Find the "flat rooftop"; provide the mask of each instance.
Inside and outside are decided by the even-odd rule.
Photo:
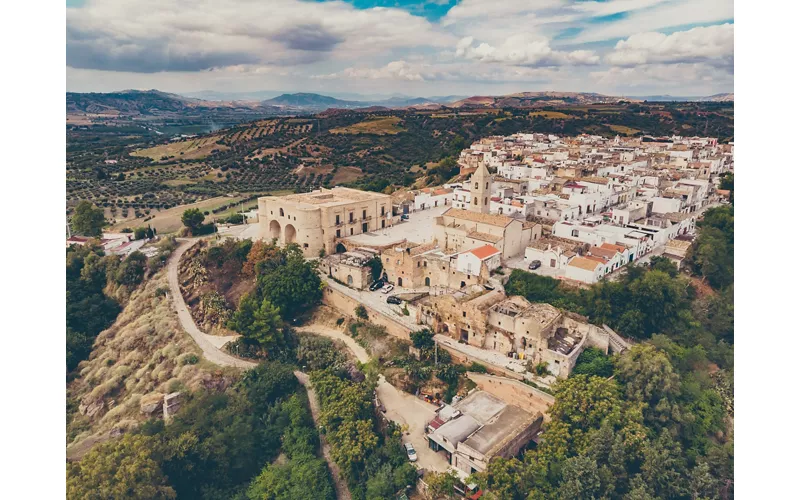
[[[454,405],[454,408],[471,417],[481,424],[485,424],[507,406],[505,402],[485,391],[476,391]]]
[[[526,428],[535,422],[537,417],[517,406],[507,404],[501,411],[468,437],[464,442],[464,444],[488,457],[495,455],[508,441],[515,438]]]
[[[391,197],[388,195],[349,188],[341,187],[336,187],[331,189],[324,188],[307,193],[294,194],[278,197],[269,196],[263,198],[281,200],[286,202],[311,205],[312,206],[329,207],[359,202],[380,200],[391,201]]]

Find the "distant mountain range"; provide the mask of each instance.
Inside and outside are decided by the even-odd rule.
[[[653,102],[687,102],[691,101],[708,102],[734,102],[734,93],[721,93],[710,96],[681,96],[661,95],[639,96],[627,96],[631,99]]]
[[[257,116],[268,116],[307,113],[316,113],[332,109],[362,109],[366,111],[382,109],[401,108],[435,109],[442,108],[489,108],[605,104],[612,104],[621,101],[705,101],[722,102],[733,101],[733,94],[718,94],[706,97],[647,96],[631,97],[610,96],[594,93],[564,92],[526,92],[497,96],[454,96],[424,97],[395,96],[378,100],[347,100],[314,93],[286,93],[263,100],[215,100],[190,97],[154,90],[125,90],[111,93],[66,93],[66,109],[68,115],[83,115],[135,117],[164,117],[184,115],[225,115],[229,118],[240,116],[237,120]],[[254,98],[258,93],[248,94]]]

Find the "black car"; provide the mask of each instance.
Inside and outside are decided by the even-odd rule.
[[[386,302],[390,304],[400,305],[402,302],[400,299],[395,296],[389,296],[388,298],[387,296]]]
[[[537,260],[533,260],[529,266],[529,269],[532,270],[538,269],[541,265],[541,261]]]
[[[379,279],[371,284],[369,288],[370,291],[375,291],[383,287],[384,285],[385,284],[383,280]]]

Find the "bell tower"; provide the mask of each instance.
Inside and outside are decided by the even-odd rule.
[[[489,214],[489,206],[492,189],[492,179],[485,165],[482,162],[470,179],[470,183],[471,201],[469,207],[470,211]]]

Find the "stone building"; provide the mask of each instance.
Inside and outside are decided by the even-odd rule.
[[[368,287],[372,281],[372,269],[369,263],[373,258],[378,255],[376,251],[364,248],[360,248],[354,250],[342,253],[329,255],[323,260],[320,270],[327,271],[328,276],[355,289],[362,290]]]
[[[474,212],[488,214],[490,210],[490,199],[492,195],[492,186],[493,180],[485,165],[481,163],[475,172],[470,178],[469,185],[471,196],[471,202],[469,206],[469,210]]]
[[[514,456],[539,433],[543,419],[542,413],[533,414],[516,405],[509,404],[484,391],[474,391],[465,398],[452,405],[446,405],[437,411],[437,415],[428,425],[428,446],[435,451],[443,453],[453,467],[467,474],[484,471],[491,459],[496,457],[509,458]]]
[[[608,353],[608,332],[589,323],[579,316],[563,312],[547,303],[531,303],[521,296],[507,297],[500,289],[490,290],[483,286],[474,286],[453,294],[425,298],[420,301],[417,321],[430,327],[434,331],[479,348],[488,349],[524,360],[531,360],[532,364],[547,363],[549,371],[557,377],[567,377],[574,366],[578,356],[586,346],[593,345]]]
[[[523,220],[496,214],[482,213],[455,208],[451,208],[435,219],[434,238],[445,253],[458,253],[489,244],[500,250],[502,259],[507,259],[522,254],[529,243],[541,237],[541,225]]]
[[[276,240],[281,245],[292,243],[298,244],[306,257],[317,257],[323,249],[328,254],[337,252],[337,239],[393,226],[391,196],[341,187],[330,189],[321,189],[306,193],[278,197],[272,196],[262,197],[258,199],[259,237],[266,240]]]

